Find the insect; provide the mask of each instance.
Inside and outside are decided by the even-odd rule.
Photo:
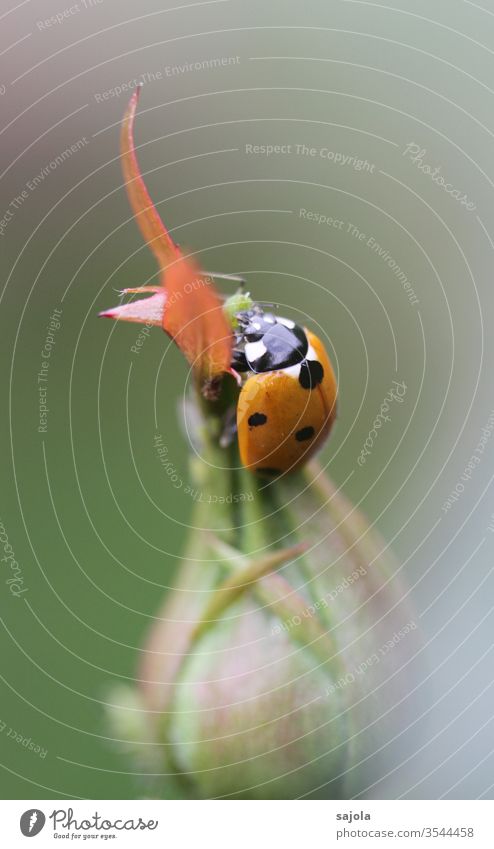
[[[238,401],[236,419],[240,457],[243,465],[255,472],[273,478],[285,472],[293,471],[305,462],[322,444],[328,436],[336,414],[337,385],[335,375],[324,346],[316,335],[289,319],[279,317],[256,306],[237,314],[237,329],[234,343],[232,368],[241,374],[243,381]]]

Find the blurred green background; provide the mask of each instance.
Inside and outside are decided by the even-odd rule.
[[[305,3],[249,0],[188,4],[104,0],[64,16],[64,3],[48,0],[18,6],[2,11],[1,121],[2,252],[3,486],[0,516],[28,591],[16,599],[8,587],[9,563],[4,560],[0,599],[2,625],[1,792],[6,798],[59,797],[127,798],[136,793],[124,758],[111,743],[101,707],[110,684],[134,679],[140,646],[173,579],[192,507],[190,495],[169,485],[153,446],[159,432],[184,483],[189,449],[176,413],[188,372],[181,356],[156,329],[134,353],[139,327],[97,320],[97,312],[118,303],[118,289],[153,282],[155,264],[131,217],[118,162],[119,124],[130,93],[114,90],[138,78],[144,81],[136,132],[142,170],[160,214],[178,242],[194,249],[207,270],[245,275],[254,298],[283,305],[284,313],[317,329],[329,346],[340,383],[339,419],[322,456],[333,477],[393,542],[420,618],[431,676],[422,686],[432,706],[417,722],[425,748],[402,765],[399,740],[389,760],[394,779],[377,787],[376,795],[492,797],[492,587],[493,440],[489,439],[460,496],[447,511],[442,505],[458,484],[494,409],[492,386],[493,130],[493,12],[458,0],[377,3],[312,0]],[[407,384],[404,404],[395,405],[364,466],[356,461],[393,379]],[[45,382],[38,384],[48,325],[55,309],[62,310]],[[47,751],[43,758],[6,735],[9,726]],[[39,385],[47,391],[46,432],[39,432]],[[49,165],[74,143],[77,150],[54,167]],[[269,156],[254,146],[281,146]]]

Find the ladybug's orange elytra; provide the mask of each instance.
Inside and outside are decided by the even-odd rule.
[[[296,470],[323,444],[330,432],[336,413],[337,386],[335,374],[323,344],[315,334],[284,319],[267,319],[273,328],[280,323],[290,332],[273,330],[266,326],[266,314],[260,313],[244,320],[243,336],[244,346],[237,354],[236,368],[242,362],[250,371],[240,393],[237,409],[237,426],[240,457],[243,465],[252,471],[271,477]],[[268,368],[274,363],[280,364],[278,368]]]

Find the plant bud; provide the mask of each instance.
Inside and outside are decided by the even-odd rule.
[[[414,715],[411,700],[419,642],[416,618],[409,608],[395,561],[384,542],[355,507],[334,486],[314,462],[304,472],[266,483],[244,470],[234,472],[237,485],[230,501],[221,474],[209,481],[211,465],[196,463],[197,486],[214,485],[219,496],[217,507],[199,502],[175,589],[169,593],[144,650],[139,671],[141,708],[146,730],[143,741],[157,744],[150,766],[156,775],[156,750],[159,754],[161,784],[155,792],[167,798],[347,798],[365,792],[389,770],[389,749]],[[249,491],[251,498],[233,499]]]

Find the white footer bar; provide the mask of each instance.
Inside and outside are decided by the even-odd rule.
[[[150,847],[212,847],[220,849],[299,849],[303,846],[334,847],[373,847],[400,846],[421,849],[444,847],[470,849],[494,849],[494,802],[489,800],[463,801],[372,801],[366,802],[304,801],[211,801],[101,800],[93,801],[16,800],[0,802],[0,817],[3,847],[26,846],[26,839],[34,838],[33,847],[79,845],[102,845]]]

